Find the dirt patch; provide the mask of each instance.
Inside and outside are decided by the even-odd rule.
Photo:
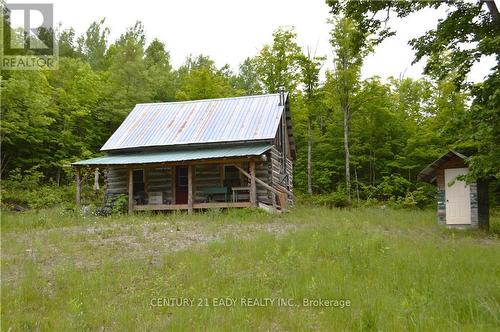
[[[279,237],[296,230],[299,225],[281,222],[261,223],[240,223],[232,224],[228,223],[214,224],[199,222],[166,221],[164,222],[146,222],[139,224],[124,224],[118,223],[102,225],[76,226],[45,230],[39,230],[26,233],[14,233],[4,234],[2,240],[15,245],[9,246],[3,246],[2,259],[2,283],[14,283],[22,276],[24,264],[29,261],[34,263],[38,272],[49,280],[53,278],[55,270],[61,266],[69,265],[85,268],[96,268],[110,259],[117,261],[135,259],[144,259],[155,265],[160,264],[165,254],[182,250],[203,247],[209,243],[227,238],[249,239],[263,233],[268,233]]]

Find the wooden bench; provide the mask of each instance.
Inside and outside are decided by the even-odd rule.
[[[205,187],[207,188],[203,188],[202,192],[206,195],[207,195],[208,200],[211,201],[209,200],[215,201],[214,196],[217,195],[224,195],[224,202],[227,202],[228,187]]]

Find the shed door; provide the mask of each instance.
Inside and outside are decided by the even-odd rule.
[[[458,168],[454,169],[445,169],[445,186],[446,208],[446,224],[471,224],[470,197],[470,187],[466,185],[464,181],[455,180],[458,176],[467,174],[468,170],[467,168]],[[447,185],[454,180],[456,181],[450,186]]]

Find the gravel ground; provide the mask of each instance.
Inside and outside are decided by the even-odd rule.
[[[54,272],[58,269],[68,265],[87,269],[97,267],[110,259],[120,260],[141,259],[148,260],[150,264],[160,264],[165,254],[182,250],[200,248],[209,243],[227,238],[248,239],[263,233],[268,233],[279,237],[297,229],[299,225],[278,221],[267,223],[208,223],[188,221],[166,221],[164,222],[146,222],[139,224],[124,224],[120,223],[100,225],[63,227],[45,230],[33,230],[26,233],[12,232],[2,234],[2,283],[7,284],[16,282],[22,276],[24,267],[27,263],[32,262],[39,273],[50,281],[54,278]]]

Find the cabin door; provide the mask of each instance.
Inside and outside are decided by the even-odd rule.
[[[176,204],[187,204],[188,202],[188,167],[182,166],[177,166],[176,169],[176,173],[175,194],[175,198]]]
[[[471,224],[470,194],[470,188],[464,181],[456,180],[456,177],[467,174],[468,168],[456,168],[454,169],[445,169],[445,187],[446,209],[446,224]],[[453,181],[455,182],[450,186],[447,185]]]
[[[145,202],[145,191],[144,174],[144,170],[140,169],[138,170],[133,170],[133,196],[135,200],[136,200],[138,204],[144,204]]]

